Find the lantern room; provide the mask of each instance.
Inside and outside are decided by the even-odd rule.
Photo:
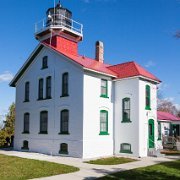
[[[83,25],[80,23],[72,19],[72,12],[66,8],[65,8],[59,3],[58,2],[57,5],[52,8],[49,8],[46,13],[46,17],[40,21],[35,24],[35,37],[36,39],[41,41],[47,38],[47,37],[59,34],[59,35],[62,33],[66,35],[68,35],[68,37],[72,37],[76,41],[81,41],[83,37]]]

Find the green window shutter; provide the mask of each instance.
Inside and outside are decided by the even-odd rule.
[[[131,122],[130,117],[130,111],[131,113],[130,104],[130,98],[124,98],[122,101],[122,122]]]
[[[109,135],[108,132],[108,111],[104,110],[101,110],[100,113],[100,135]]]
[[[108,81],[104,79],[101,79],[101,96],[100,97],[108,98]]]
[[[145,99],[146,97],[145,103],[146,101],[145,106],[146,111],[147,110],[151,110],[151,89],[149,85],[146,85],[146,90],[145,95],[146,96]]]

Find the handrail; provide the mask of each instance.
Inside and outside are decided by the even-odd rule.
[[[53,15],[47,18],[44,18],[36,23],[35,24],[35,33],[37,33],[49,27],[54,28],[52,27],[59,28],[57,27],[61,28],[63,27],[75,32],[75,33],[79,33],[81,36],[83,33],[83,25],[80,23],[72,19],[68,18],[61,14],[53,14]]]

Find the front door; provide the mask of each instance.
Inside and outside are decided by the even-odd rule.
[[[152,119],[150,119],[148,124],[149,138],[149,148],[154,148],[154,120]]]

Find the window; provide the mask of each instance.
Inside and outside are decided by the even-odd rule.
[[[48,68],[48,56],[44,56],[42,60],[42,69],[44,69]]]
[[[131,154],[132,153],[131,148],[131,144],[126,143],[122,143],[120,146],[120,153],[130,153]]]
[[[68,130],[69,132],[69,111],[67,110],[62,110],[61,113],[61,118],[60,122],[61,120],[60,127],[60,134],[69,134]]]
[[[67,72],[63,74],[62,77],[62,96],[60,97],[68,96],[68,77],[69,79],[68,74]]]
[[[123,110],[122,114],[123,112],[122,116],[123,114],[122,121],[123,122],[131,122],[130,119],[130,98],[124,98],[122,101],[122,106]]]
[[[39,79],[39,86],[38,99],[41,100],[43,99],[43,79]]]
[[[31,83],[27,82],[25,84],[25,100],[23,101],[28,102],[29,102],[29,92],[30,84]]]
[[[46,99],[51,99],[51,76],[50,76],[46,78]]]
[[[161,122],[158,122],[158,140],[161,140]]]
[[[108,111],[105,110],[101,110],[100,113],[100,135],[108,135]]]
[[[24,140],[23,143],[23,147],[21,149],[25,150],[29,150],[29,148],[28,143],[29,145],[28,141]]]
[[[152,136],[153,134],[153,125],[151,124],[149,124],[149,135]]]
[[[28,135],[29,131],[29,124],[30,114],[29,113],[25,113],[24,116],[24,132],[22,133],[27,133]]]
[[[47,111],[43,111],[41,112],[40,113],[40,134],[47,134],[48,133],[47,129],[48,131],[48,112]]]
[[[60,147],[59,154],[68,154],[68,144],[64,143],[62,143],[61,145],[60,143]]]
[[[108,81],[103,79],[101,81],[101,97],[108,98]]]
[[[148,85],[146,85],[146,105],[145,109],[147,110],[151,110],[151,106],[150,97],[150,86]]]

